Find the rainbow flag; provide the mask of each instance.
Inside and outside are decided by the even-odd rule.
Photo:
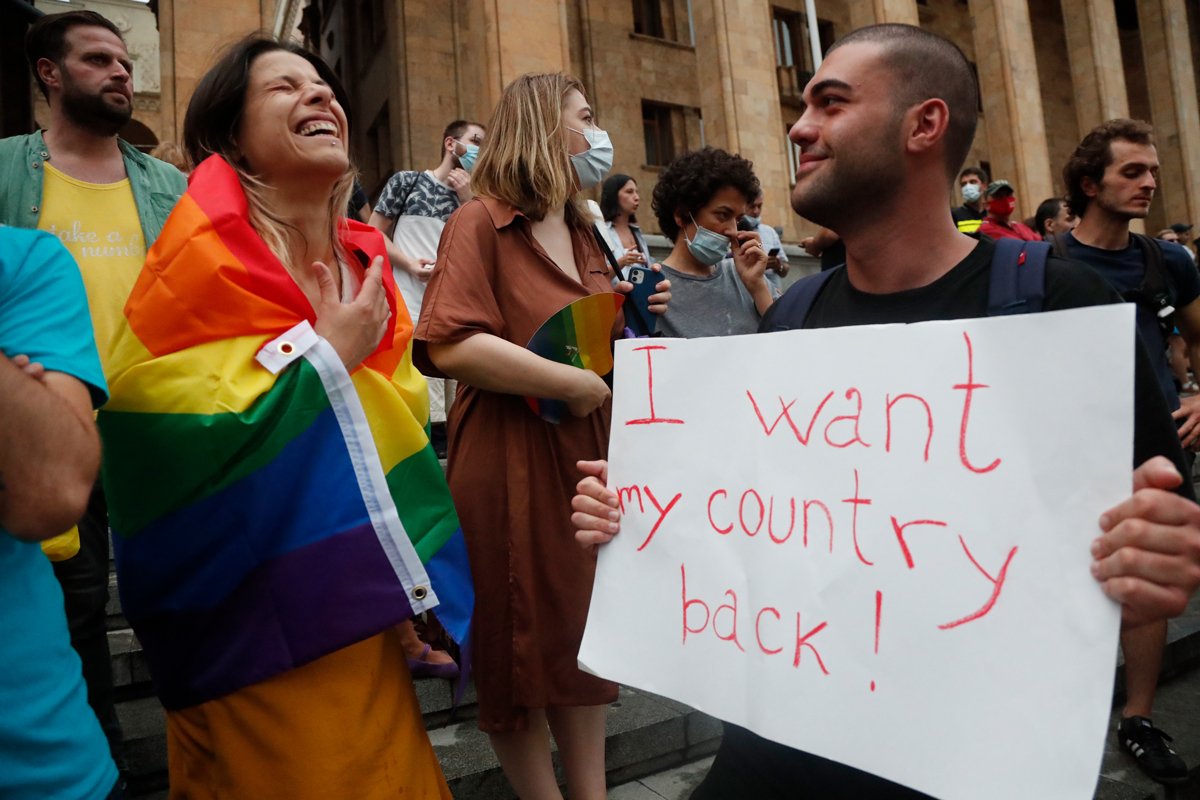
[[[612,346],[612,329],[626,297],[616,293],[597,293],[575,300],[548,318],[531,337],[526,349],[548,360],[590,370],[603,377],[610,375],[614,366]],[[557,425],[568,412],[565,402],[556,399],[525,397],[527,405],[544,420]]]
[[[123,609],[144,647],[160,699],[167,708],[181,708],[214,699],[326,655],[436,606],[439,621],[458,642],[465,642],[473,601],[465,544],[440,465],[427,437],[428,407],[426,384],[411,362],[411,323],[388,269],[383,272],[391,315],[388,331],[374,353],[349,375],[330,345],[315,334],[312,305],[248,222],[247,200],[231,167],[215,155],[200,165],[153,247],[125,308],[126,323],[111,346],[110,400],[98,417],[104,444],[104,476]],[[339,235],[347,254],[364,265],[385,251],[381,234],[369,226],[345,220]]]

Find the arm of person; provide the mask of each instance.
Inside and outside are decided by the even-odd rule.
[[[603,379],[591,371],[553,362],[492,334],[476,333],[463,340],[451,343],[427,343],[428,355],[438,369],[455,379],[485,391],[562,400],[566,402],[571,413],[577,416],[585,416],[601,406],[611,394]]]
[[[30,375],[5,356],[0,357],[0,526],[18,538],[30,541],[47,539],[69,529],[83,515],[99,466],[100,445],[92,414],[90,391],[80,380],[61,372],[46,372],[39,379]]]
[[[408,273],[422,282],[427,282],[432,276],[435,262],[430,259],[412,257],[401,251],[391,238],[385,235],[385,247],[390,265]]]
[[[1200,297],[1176,312],[1176,321],[1186,345],[1187,354],[1193,373],[1200,379]],[[1172,414],[1179,424],[1179,434],[1182,445],[1195,450],[1200,444],[1200,395],[1195,395],[1181,399],[1181,407]]]
[[[375,210],[371,212],[368,223],[382,232],[386,241],[390,241],[392,233],[394,229],[396,218],[386,216]]]
[[[762,247],[758,234],[752,232],[740,231],[737,234],[737,244],[733,253],[733,260],[740,279],[753,300],[757,312],[761,317],[775,300],[769,283],[764,276],[768,258]]]
[[[837,242],[840,237],[830,229],[822,227],[818,231],[814,236],[807,237],[801,240],[801,246],[811,257],[819,257],[824,251]]]
[[[1092,543],[1092,572],[1107,595],[1121,604],[1123,627],[1131,628],[1181,614],[1200,583],[1200,505],[1174,491],[1184,480],[1178,469],[1165,457],[1155,457],[1139,466],[1133,473],[1133,494],[1100,517],[1101,536]]]
[[[606,487],[608,464],[606,460],[577,462],[577,468],[586,476],[577,483],[577,493],[572,500],[572,525],[575,530],[575,539],[581,547],[591,550],[610,541],[619,531],[620,512],[617,495]]]
[[[456,194],[459,200],[460,205],[466,203],[471,200],[474,196],[470,186],[470,174],[461,168],[453,168],[447,176],[446,183]]]

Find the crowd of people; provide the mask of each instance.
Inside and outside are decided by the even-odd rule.
[[[0,142],[0,298],[0,600],[8,630],[0,655],[0,797],[122,798],[124,761],[104,625],[110,529],[124,611],[142,642],[166,714],[171,797],[450,797],[417,705],[412,676],[455,677],[468,666],[478,692],[479,722],[516,794],[529,800],[562,798],[550,754],[553,735],[571,798],[605,797],[605,718],[618,686],[577,668],[598,548],[619,532],[616,496],[604,486],[611,392],[602,375],[538,356],[525,346],[548,318],[592,295],[633,292],[627,269],[650,267],[655,282],[647,304],[663,336],[692,337],[985,316],[996,238],[1051,241],[1041,307],[1051,310],[1127,300],[1139,304],[1133,494],[1099,519],[1092,573],[1123,611],[1128,694],[1118,738],[1148,772],[1166,782],[1187,773],[1150,716],[1167,618],[1181,612],[1200,581],[1200,518],[1183,449],[1200,449],[1200,399],[1179,395],[1189,365],[1200,375],[1200,274],[1182,245],[1130,234],[1152,201],[1158,165],[1148,125],[1111,121],[1086,137],[1065,169],[1066,197],[1042,203],[1032,227],[1015,220],[1014,187],[963,164],[976,130],[977,86],[963,54],[946,40],[906,25],[869,26],[836,43],[805,91],[806,109],[789,134],[801,151],[791,206],[822,229],[803,246],[831,256],[806,307],[781,290],[789,264],[777,232],[762,221],[763,192],[750,161],[711,146],[680,156],[659,175],[651,209],[672,249],[656,263],[637,220],[641,198],[636,180],[613,172],[615,154],[579,80],[563,74],[526,74],[506,86],[487,123],[457,120],[445,127],[435,168],[394,174],[372,207],[355,182],[344,91],[327,63],[298,46],[254,34],[231,47],[199,83],[187,109],[177,167],[138,152],[115,135],[132,114],[131,60],[118,28],[92,11],[43,16],[27,35],[27,58],[51,110],[46,130]],[[911,790],[730,727],[697,797],[917,797]],[[530,412],[526,398],[559,400],[570,413],[555,425]],[[896,175],[899,190],[859,212],[877,174]],[[944,199],[957,179],[965,204],[951,210]],[[604,344],[626,331],[619,315]]]

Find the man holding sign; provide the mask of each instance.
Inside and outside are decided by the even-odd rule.
[[[976,127],[977,89],[968,61],[952,43],[912,26],[880,25],[858,30],[835,44],[805,91],[806,110],[789,134],[802,151],[791,203],[798,214],[839,232],[846,245],[847,267],[833,271],[806,309],[782,299],[764,318],[761,331],[967,319],[986,316],[995,244],[971,239],[956,230],[943,199],[970,147]],[[1133,495],[1099,515],[1100,536],[1091,545],[1091,573],[1107,595],[1121,604],[1122,622],[1129,627],[1180,613],[1200,581],[1200,511],[1180,473],[1181,454],[1168,411],[1141,348],[1136,350]],[[713,768],[693,798],[902,798],[923,796],[889,780],[785,746],[729,724]],[[586,546],[605,543],[619,530],[619,496],[608,488],[604,462],[580,463],[586,474],[573,503],[577,541]],[[1047,311],[1108,304],[1118,299],[1096,274],[1052,257],[1046,261],[1043,307]],[[690,605],[700,590],[694,572],[675,576],[683,579],[684,640],[711,617],[710,635],[737,645],[737,597],[704,616]],[[954,459],[966,471],[982,473],[996,466],[966,445],[971,393],[986,384],[972,369],[971,339],[966,336],[964,381],[954,386],[966,396]],[[936,627],[968,626],[992,609],[1018,548],[980,562],[969,533],[957,537],[972,565],[995,586],[991,602],[979,611]],[[806,448],[819,435],[800,406],[762,409],[747,390],[766,437],[784,421]],[[795,613],[795,665],[829,674],[820,656],[822,617],[802,617]],[[865,401],[859,393],[859,415],[834,418],[823,430],[829,459],[861,441],[857,423]],[[730,529],[741,512],[732,487],[708,494],[708,521],[719,535]],[[769,624],[791,613],[781,606],[766,606],[742,620],[745,648],[775,652],[756,639],[765,613]],[[924,771],[964,771],[969,765],[941,763],[950,740],[916,742],[931,759]],[[855,514],[892,487],[861,486],[855,470],[853,496],[836,503],[851,503]],[[905,539],[907,525],[939,525],[930,518],[897,524],[895,537],[911,570],[914,557]],[[753,522],[755,495],[750,501],[752,523],[740,520],[747,537],[762,531],[777,545],[787,537]],[[871,565],[854,532],[838,541],[864,564]],[[831,728],[820,739],[851,741],[870,732]],[[922,766],[905,765],[904,774],[925,786],[942,786],[920,777]],[[875,649],[878,653],[882,595],[875,592]],[[653,502],[664,521],[671,511],[669,494]],[[649,423],[680,415],[655,411],[652,393]],[[880,174],[895,182],[886,193],[877,191]],[[825,504],[805,499],[802,512],[819,511]],[[870,215],[861,212],[862,197],[873,197]],[[833,517],[829,513],[829,553],[834,552]],[[656,546],[655,528],[638,549]],[[919,526],[907,531],[910,542],[922,540]],[[931,411],[925,461],[934,435]],[[789,724],[796,728],[812,723],[800,717]],[[930,675],[947,665],[929,663]],[[745,685],[730,694],[750,694]]]

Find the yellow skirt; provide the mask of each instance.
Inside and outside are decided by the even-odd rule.
[[[366,800],[402,798],[417,800],[450,800],[451,796],[426,733],[398,634],[394,629],[338,651],[309,664],[212,701],[166,714],[171,800]]]

